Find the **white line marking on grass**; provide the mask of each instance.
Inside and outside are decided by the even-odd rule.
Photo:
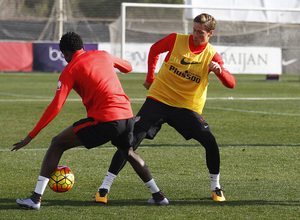
[[[4,99],[0,100],[0,102],[45,102],[52,101],[52,99],[20,99],[10,100],[12,99],[8,100],[2,100]]]
[[[0,99],[0,102],[35,102],[52,101],[53,98],[46,97],[40,96],[32,96],[16,94],[8,93],[0,93],[0,95],[5,95],[19,97],[27,97],[31,99]],[[273,100],[300,100],[300,97],[278,97],[272,98],[264,97],[266,98],[260,97],[262,98],[256,97],[234,98],[235,97],[208,97],[207,100],[252,100],[256,101]],[[133,98],[129,100],[134,103],[144,102],[145,100],[145,98]],[[65,101],[82,101],[82,99],[80,98],[69,98]]]
[[[300,97],[273,97],[275,98],[269,97],[243,97],[239,98],[229,97],[208,97],[207,100],[252,100],[256,101],[265,100],[300,100]],[[145,101],[145,99],[143,98],[138,98],[134,99],[130,99],[130,101]]]
[[[290,97],[266,98],[258,98],[253,97],[245,98],[223,97],[218,97],[216,98],[206,98],[209,100],[253,100],[257,101],[272,100],[282,100],[280,101],[289,100],[300,100],[300,97]],[[210,109],[214,109],[230,111],[245,112],[249,113],[264,114],[278,115],[295,116],[300,116],[300,114],[285,113],[269,112],[259,111],[255,111],[239,109],[226,108],[218,107],[204,107]],[[45,98],[43,99],[0,99],[0,102],[50,102],[53,100],[49,98]],[[146,100],[143,98],[132,98],[134,99],[130,99],[131,103],[142,103]],[[66,102],[67,101],[73,101],[77,102],[78,101],[82,101],[82,99],[78,98],[67,98]],[[19,95],[15,94],[15,96],[25,97],[29,97],[29,96],[23,95]],[[37,97],[38,98],[42,97],[40,96],[31,96],[33,98]],[[8,93],[0,93],[0,95],[3,94],[10,94]]]
[[[49,149],[47,148],[22,148],[24,149],[19,149],[18,152],[25,151],[46,151]],[[118,149],[114,146],[108,146],[104,147],[101,146],[94,148],[88,150],[104,149],[113,149],[117,150]],[[87,148],[83,147],[75,147],[77,148],[73,148],[67,151],[78,150],[87,150]],[[11,149],[0,149],[0,153],[1,152],[11,151]]]
[[[248,113],[263,114],[279,115],[292,116],[300,116],[300,114],[284,113],[272,112],[256,111],[247,110],[237,109],[228,108],[216,107],[206,107],[204,108],[213,109],[222,110],[231,111],[244,112]]]
[[[290,147],[296,146],[300,146],[300,143],[290,143],[284,144],[286,143],[272,144],[261,144],[257,143],[259,144],[217,144],[221,147],[232,147],[253,146],[264,146],[281,147],[292,146]],[[141,148],[145,148],[164,147],[184,147],[182,148],[189,147],[201,147],[201,145],[196,144],[194,145],[143,145],[138,147]],[[19,150],[18,151],[18,152],[25,151],[46,151],[49,149],[47,148],[24,148]],[[118,149],[114,146],[104,146],[106,147],[99,146],[88,150],[97,150],[109,149],[113,149],[117,150]],[[85,147],[77,147],[69,150],[67,151],[82,150],[87,150]],[[0,149],[0,152],[6,152],[11,151],[11,149]]]
[[[50,102],[54,99],[11,99],[9,100],[0,100],[0,102]],[[77,101],[82,101],[82,99],[70,99],[72,98],[65,100],[67,101],[74,101],[79,102]]]
[[[207,100],[253,100],[258,101],[263,100],[261,101],[268,100],[300,100],[300,97],[273,97],[275,98],[269,97],[270,98],[266,97],[260,97],[262,98],[256,97],[247,97],[249,98],[245,97],[244,98],[240,97],[242,98],[226,97],[217,97],[215,98],[207,98]]]
[[[21,94],[7,93],[0,93],[0,95],[11,96],[18,97],[22,97],[37,98],[41,98],[46,99],[44,98],[49,99],[48,97],[40,96],[25,95]]]

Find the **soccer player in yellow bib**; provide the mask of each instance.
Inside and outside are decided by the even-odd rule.
[[[207,123],[201,116],[206,99],[209,73],[212,72],[219,78],[223,85],[229,88],[234,88],[235,84],[235,78],[228,70],[223,67],[224,63],[221,57],[209,42],[210,37],[212,36],[217,22],[214,17],[208,14],[201,14],[194,18],[193,35],[186,35],[173,33],[157,42],[151,47],[148,58],[148,72],[146,80],[143,84],[148,91],[146,100],[136,117],[136,122],[134,128],[134,140],[132,145],[135,150],[144,138],[153,139],[161,127],[162,123],[167,123],[178,131],[186,140],[193,139],[197,140],[206,150],[206,161],[211,182],[211,188],[212,196],[214,201],[226,201],[225,197],[220,185],[220,159],[218,146],[214,137]],[[117,151],[113,158],[109,169],[96,197],[96,202],[100,202],[107,203],[107,196],[111,186],[118,173],[122,169],[126,162],[122,157],[120,152]],[[155,78],[155,69],[160,53],[168,52],[159,72]],[[154,203],[153,198],[147,202]]]

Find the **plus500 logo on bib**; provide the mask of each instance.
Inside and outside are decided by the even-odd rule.
[[[58,43],[35,43],[33,47],[33,69],[34,71],[55,72],[60,72],[64,69],[67,64],[62,53],[60,52],[59,45]],[[98,48],[98,44],[84,44],[85,50],[97,50]]]

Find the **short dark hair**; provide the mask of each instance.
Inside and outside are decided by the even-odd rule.
[[[199,15],[194,18],[194,22],[201,23],[199,24],[203,24],[205,25],[205,29],[209,32],[209,31],[214,30],[217,23],[217,22],[214,17],[208,14],[204,13],[203,13]]]
[[[73,52],[76,52],[78,50],[83,49],[83,43],[82,39],[79,35],[74,32],[66,32],[61,38],[59,45],[60,51],[62,51],[62,52],[66,50]]]

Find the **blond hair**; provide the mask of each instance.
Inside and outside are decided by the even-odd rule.
[[[194,22],[201,23],[199,24],[203,24],[205,25],[205,29],[209,32],[209,31],[214,30],[217,23],[217,22],[214,17],[208,14],[204,13],[203,13],[199,15],[194,18]]]

